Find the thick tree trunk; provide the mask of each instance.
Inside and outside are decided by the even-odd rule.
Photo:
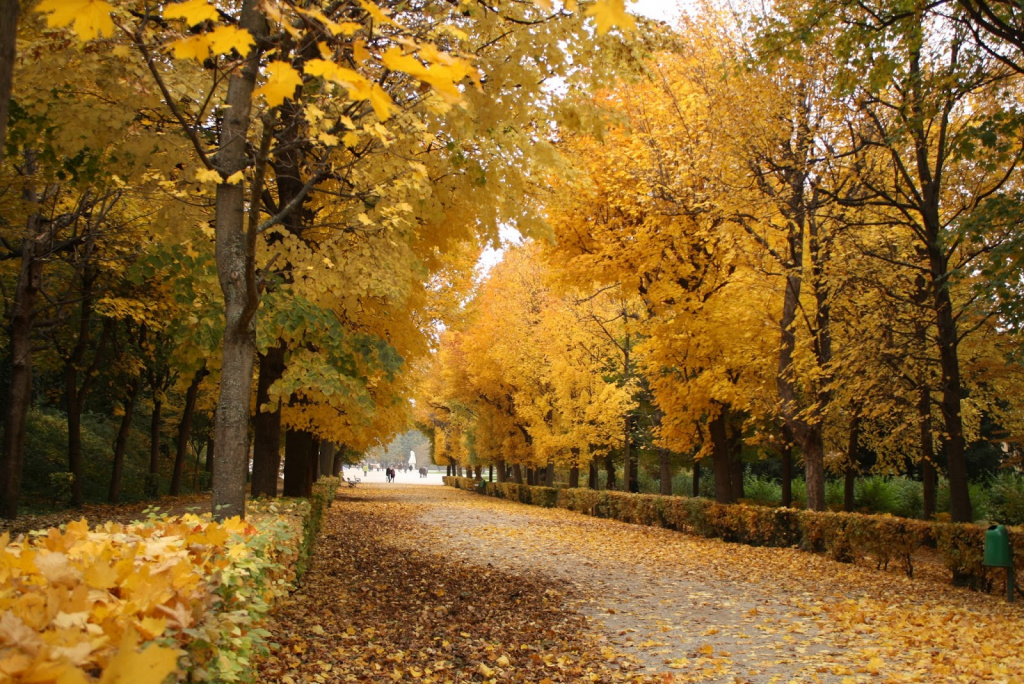
[[[285,436],[285,454],[283,495],[289,497],[309,497],[312,493],[314,462],[313,446],[314,438],[311,432],[303,430],[294,430],[288,429]]]
[[[549,462],[546,467],[545,474],[544,486],[549,487],[549,488],[554,486],[555,467],[553,462]]]
[[[973,510],[969,494],[966,455],[966,446],[961,409],[963,390],[961,382],[957,347],[958,341],[957,325],[952,313],[952,304],[947,287],[942,284],[935,294],[939,352],[942,377],[941,385],[942,393],[939,404],[943,418],[946,437],[945,444],[950,493],[950,514],[953,522],[973,522]]]
[[[672,479],[671,456],[670,452],[666,448],[659,450],[659,464],[660,494],[668,496],[672,494]]]
[[[159,496],[160,444],[162,401],[158,398],[154,398],[150,426],[150,455],[147,481],[146,486],[146,495],[154,498]]]
[[[506,464],[504,460],[498,460],[497,464],[498,482],[503,483],[507,481],[507,475]]]
[[[285,344],[282,342],[258,356],[259,364],[259,375],[257,385],[256,413],[253,420],[254,431],[253,462],[251,485],[252,496],[276,497],[281,459],[280,449],[281,443],[281,405],[279,400],[273,406],[265,407],[269,402],[269,387],[283,376],[285,368]]]
[[[927,520],[933,518],[936,512],[937,484],[937,476],[932,431],[930,390],[925,386],[920,392],[918,407],[919,431],[920,439],[922,480],[923,488],[923,518]]]
[[[627,414],[624,420],[624,458],[623,491],[628,492],[638,492],[637,472],[638,466],[632,438],[633,428],[633,415]]]
[[[0,162],[3,161],[10,101],[13,85],[13,75],[16,51],[17,26],[20,0],[0,0]]]
[[[513,466],[513,482],[516,484],[523,484],[523,474],[521,465],[516,462]]]
[[[616,489],[616,469],[611,454],[608,454],[604,460],[606,475],[606,489],[611,491]]]
[[[218,276],[224,297],[225,327],[223,335],[220,394],[216,414],[215,434],[219,449],[217,466],[213,473],[212,511],[216,520],[245,515],[245,500],[249,453],[249,430],[255,343],[252,319],[258,305],[259,294],[255,282],[255,226],[246,227],[246,206],[245,183],[221,183],[217,186],[215,209],[215,247]],[[259,72],[260,48],[255,48],[246,59],[244,66],[229,79],[220,137],[221,144],[214,161],[217,169],[225,179],[248,166],[247,143],[253,92]],[[265,33],[265,20],[259,8],[259,0],[243,0],[238,28],[247,30],[259,40]]]
[[[592,459],[589,464],[588,471],[588,487],[593,490],[597,490],[599,486],[599,469],[596,460]]]
[[[493,483],[494,481],[494,466],[493,464],[489,464],[488,469],[488,481]]]
[[[41,284],[43,266],[41,242],[46,237],[42,217],[35,212],[29,217],[22,243],[21,268],[15,290],[8,340],[11,362],[11,378],[6,410],[4,440],[0,473],[0,515],[13,520],[17,515],[24,453],[25,426],[32,395],[32,328],[36,314],[35,303]],[[29,200],[35,200],[34,192],[29,192]]]
[[[124,403],[124,411],[114,445],[113,464],[108,499],[109,503],[116,504],[120,502],[121,486],[124,458],[134,412],[137,397],[141,383],[140,378],[134,378],[129,383]]]
[[[579,480],[580,470],[578,465],[574,465],[570,467],[569,476],[569,488],[579,488]]]
[[[708,429],[712,443],[712,461],[716,501],[720,503],[732,503],[734,499],[732,489],[730,466],[730,451],[727,434],[727,408],[722,406],[716,416],[709,422]]]
[[[744,466],[742,458],[742,424],[736,421],[728,421],[733,424],[729,440],[730,462],[729,464],[732,497],[734,501],[745,498],[744,485]]]
[[[792,507],[792,487],[793,467],[792,444],[787,440],[781,451],[781,507]]]
[[[334,459],[332,469],[332,474],[337,477],[342,476],[345,462],[345,457],[347,449],[346,445],[337,445],[334,454]]]
[[[323,441],[320,446],[319,453],[320,464],[319,468],[318,477],[325,477],[334,475],[333,468],[337,448],[335,443],[330,441]]]
[[[699,461],[695,461],[692,470],[692,496],[695,498],[700,496],[701,463]]]
[[[204,367],[195,373],[186,394],[186,398],[181,418],[178,425],[176,451],[169,494],[173,496],[179,495],[180,491],[183,470],[191,434],[192,422],[200,385],[202,381],[209,372]],[[209,447],[212,447],[212,443],[208,446],[208,463],[212,462],[209,456],[212,451]]]

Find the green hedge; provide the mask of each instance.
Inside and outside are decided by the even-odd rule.
[[[913,552],[924,546],[937,548],[956,585],[988,591],[1003,571],[990,572],[982,563],[985,527],[979,525],[924,521],[885,515],[812,511],[741,504],[719,504],[709,499],[576,489],[539,487],[509,483],[487,483],[470,478],[446,477],[443,481],[449,486],[534,505],[562,508],[593,516],[670,529],[695,535],[755,546],[796,547],[809,552],[824,553],[834,560],[846,562],[869,558],[882,570],[897,562],[907,575],[913,577]],[[1017,567],[1024,567],[1024,528],[1009,528]]]

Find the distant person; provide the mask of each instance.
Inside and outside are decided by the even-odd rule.
[[[422,466],[419,470],[420,477],[422,478],[426,478],[428,474],[427,468]]]

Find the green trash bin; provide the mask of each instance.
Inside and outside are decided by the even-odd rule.
[[[986,566],[1006,568],[1007,576],[1007,595],[1008,601],[1013,602],[1013,586],[1014,580],[1013,555],[1009,540],[1009,535],[1005,525],[991,525],[986,531],[983,562]]]

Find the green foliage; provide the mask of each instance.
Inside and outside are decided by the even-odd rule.
[[[990,505],[988,516],[991,520],[1009,525],[1024,525],[1024,477],[1017,473],[1004,471],[997,474],[989,483]]]
[[[60,508],[67,507],[71,502],[72,486],[74,478],[73,474],[69,472],[52,472],[48,477],[51,501],[54,508]]]
[[[780,505],[782,494],[781,483],[769,477],[747,473],[744,477],[744,497],[748,502],[759,505],[768,506]]]

